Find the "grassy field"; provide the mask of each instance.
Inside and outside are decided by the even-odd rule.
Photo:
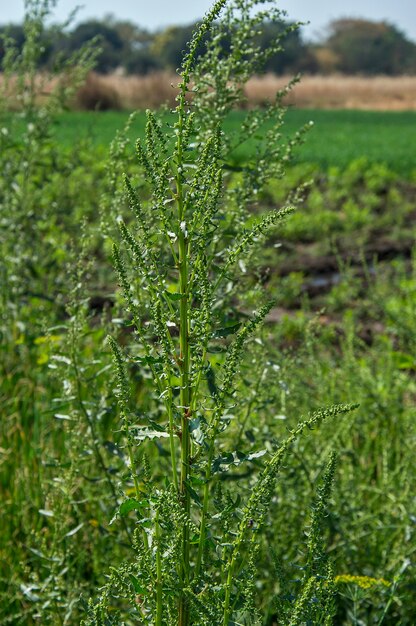
[[[416,168],[416,153],[414,149],[416,142],[416,112],[382,112],[335,110],[306,110],[290,109],[287,115],[284,131],[288,136],[312,119],[314,126],[308,134],[307,141],[296,153],[295,163],[314,163],[325,170],[331,166],[345,167],[353,160],[364,156],[372,163],[384,163],[391,169],[408,177]],[[56,139],[66,147],[83,138],[91,140],[92,144],[104,148],[109,145],[117,130],[122,128],[129,114],[123,112],[91,113],[87,112],[68,112],[56,119]],[[139,113],[131,131],[131,137],[144,136],[145,113]],[[232,131],[238,129],[245,112],[234,112],[229,119],[226,129]],[[244,160],[252,156],[253,142],[248,142],[236,156],[236,160]]]
[[[335,626],[370,624],[413,626],[416,612],[414,495],[416,440],[414,412],[415,401],[416,267],[414,260],[416,188],[415,114],[290,110],[285,128],[290,133],[312,118],[316,123],[283,179],[268,183],[242,216],[232,202],[219,216],[226,251],[236,235],[260,216],[284,205],[301,184],[303,201],[286,223],[263,238],[228,275],[226,312],[215,314],[210,358],[220,380],[224,349],[232,343],[234,330],[266,299],[277,298],[264,327],[247,345],[236,384],[242,400],[233,410],[226,436],[221,436],[221,453],[229,463],[229,450],[270,453],[309,412],[337,403],[359,402],[360,408],[348,417],[337,417],[297,443],[285,461],[281,478],[277,483],[259,551],[260,575],[255,600],[265,615],[264,626],[276,626],[299,593],[311,515],[329,453],[335,449],[339,457],[333,492],[319,530],[324,554],[334,566]],[[110,566],[118,568],[135,559],[127,542],[142,517],[138,510],[114,520],[119,505],[134,494],[120,421],[115,376],[105,336],[116,336],[126,355],[133,396],[132,415],[136,421],[149,414],[156,434],[163,415],[159,396],[151,386],[147,359],[137,358],[138,344],[112,265],[110,243],[120,241],[117,219],[132,220],[122,189],[122,172],[129,171],[136,188],[142,190],[148,223],[154,225],[154,213],[131,144],[108,157],[108,144],[127,118],[125,113],[66,113],[56,119],[50,135],[41,121],[23,135],[2,132],[0,200],[2,211],[0,393],[3,415],[0,437],[0,490],[4,510],[0,543],[0,622],[17,626],[77,624],[85,617],[86,602],[106,581]],[[235,467],[232,462],[217,480],[218,511],[213,517],[216,533],[222,532],[223,500],[237,502],[251,492],[254,478],[264,466],[262,456]],[[151,482],[163,490],[169,463],[165,440],[151,439],[139,443],[134,450],[139,463],[153,462]],[[125,623],[138,623],[137,580],[133,575],[133,599],[114,599],[132,612]],[[139,303],[145,292],[134,268],[128,273]],[[129,137],[143,136],[144,117],[140,113]],[[234,172],[228,180],[229,189],[239,189],[244,177]],[[228,130],[239,127],[243,114],[238,112],[228,119]],[[253,157],[251,145],[237,156],[242,166]],[[140,465],[140,490],[147,489],[148,477]],[[204,391],[208,399],[212,383],[207,371]],[[151,242],[162,245],[157,227]],[[166,276],[171,286],[174,267]],[[195,481],[193,494],[202,487]]]
[[[288,626],[414,626],[416,611],[416,525],[415,521],[416,447],[416,200],[415,113],[289,110],[284,126],[261,127],[269,109],[257,110],[244,126],[240,82],[256,73],[262,53],[254,42],[265,14],[249,16],[251,3],[231,2],[222,33],[237,42],[226,56],[218,50],[196,61],[197,48],[210,27],[222,32],[217,17],[225,1],[219,0],[204,20],[183,61],[181,91],[170,119],[148,112],[144,141],[144,113],[123,133],[127,113],[61,113],[63,101],[68,112],[90,67],[87,50],[56,72],[56,99],[41,89],[38,68],[47,2],[29,3],[22,55],[9,48],[3,65],[14,81],[16,111],[5,98],[0,129],[0,497],[2,504],[0,543],[0,623],[5,626],[111,626],[145,624],[156,626]],[[251,141],[229,154],[239,134]],[[295,132],[313,119],[308,138]]]

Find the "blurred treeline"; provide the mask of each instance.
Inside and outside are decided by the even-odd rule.
[[[348,74],[375,75],[379,74],[390,75],[416,74],[416,43],[410,41],[395,25],[385,22],[377,22],[360,19],[339,19],[330,23],[319,41],[311,42],[306,41],[301,29],[295,30],[288,29],[283,38],[284,51],[269,60],[265,70],[278,75],[297,72],[316,74],[344,73]],[[101,49],[96,68],[97,72],[108,73],[118,70],[130,74],[146,74],[160,70],[172,71],[178,67],[184,49],[194,29],[194,24],[170,27],[155,32],[151,32],[129,21],[119,21],[110,15],[102,20],[87,20],[63,31],[54,25],[44,28],[43,46],[39,69],[50,70],[58,58],[68,56],[94,37],[98,38]],[[11,37],[19,50],[24,44],[24,30],[21,24],[0,25],[0,61],[4,53],[4,37]],[[290,24],[282,22],[265,23],[261,38],[265,48],[269,47],[271,42],[284,33]]]

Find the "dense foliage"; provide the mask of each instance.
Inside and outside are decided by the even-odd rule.
[[[2,114],[0,138],[1,352],[0,390],[3,413],[0,449],[3,516],[0,544],[0,621],[5,624],[178,624],[256,624],[347,624],[413,625],[415,612],[414,422],[416,301],[413,227],[415,184],[382,165],[359,160],[341,169],[291,166],[292,154],[304,133],[290,140],[280,135],[284,114],[279,100],[267,110],[246,116],[243,127],[225,135],[218,130],[252,68],[244,58],[218,57],[214,42],[200,66],[206,82],[191,118],[185,105],[190,56],[183,66],[181,99],[168,127],[148,112],[146,134],[135,151],[130,137],[138,127],[133,116],[112,143],[108,156],[75,133],[70,148],[59,144],[53,122],[66,94],[61,92],[40,109],[33,108],[37,54],[9,58],[10,70],[18,68],[24,115]],[[231,149],[250,135],[258,141],[255,152],[236,164]],[[38,32],[36,19],[27,32],[33,53]],[[176,454],[188,433],[192,456]],[[228,19],[239,19],[238,1],[229,3]],[[192,357],[192,377],[183,362],[187,350]],[[361,404],[355,412],[343,416],[350,402]],[[76,78],[80,80],[86,64],[84,56]],[[247,43],[242,28],[238,51]],[[183,316],[189,319],[189,334],[184,333]],[[209,71],[215,59],[220,75]],[[274,119],[266,132],[261,124]]]
[[[347,74],[385,74],[389,75],[414,73],[416,60],[415,51],[415,44],[406,39],[400,31],[394,26],[385,22],[374,22],[356,19],[341,19],[332,22],[329,28],[329,35],[324,45],[333,55],[333,68]]]

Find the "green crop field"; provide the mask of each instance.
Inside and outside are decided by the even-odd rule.
[[[409,176],[416,170],[416,112],[393,112],[309,110],[290,109],[282,132],[289,136],[311,120],[315,124],[308,134],[306,143],[296,152],[294,160],[298,163],[315,163],[324,168],[335,166],[346,167],[352,160],[365,156],[370,162],[383,163],[398,173]],[[68,146],[83,138],[91,140],[94,146],[107,147],[117,131],[123,127],[128,115],[123,112],[107,112],[103,113],[83,112],[67,112],[56,119],[56,137],[63,145]],[[227,132],[237,131],[246,114],[242,112],[233,112],[226,122],[225,128]],[[131,137],[144,137],[145,114],[139,111],[131,132]],[[238,161],[253,157],[253,141],[249,141],[235,156]]]

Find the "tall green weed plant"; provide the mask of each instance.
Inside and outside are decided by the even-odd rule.
[[[55,423],[65,424],[68,416],[62,396],[76,390],[74,369],[64,372],[64,365],[70,363],[75,342],[64,323],[70,317],[69,331],[77,327],[77,346],[82,344],[78,311],[82,310],[79,291],[73,286],[79,283],[78,251],[72,241],[72,221],[78,212],[94,201],[83,171],[87,161],[75,150],[65,152],[53,138],[55,115],[63,110],[93,64],[97,51],[95,43],[84,47],[64,63],[56,62],[55,89],[47,96],[42,92],[46,84],[36,70],[42,50],[42,32],[55,4],[46,0],[28,0],[24,25],[25,40],[21,52],[8,34],[3,41],[2,81],[0,99],[0,218],[0,332],[1,342],[0,391],[2,410],[0,480],[3,492],[0,589],[1,596],[0,623],[32,623],[32,618],[46,624],[75,622],[74,614],[84,583],[72,577],[71,592],[68,587],[67,572],[78,568],[84,572],[86,560],[71,539],[79,523],[79,506],[73,504],[79,494],[79,436],[82,431],[71,422],[72,428],[56,428]],[[67,388],[62,392],[62,380]]]
[[[65,212],[62,206],[63,195],[56,197],[55,179],[60,175],[68,175],[68,161],[52,140],[51,134],[55,113],[63,110],[93,65],[97,52],[95,42],[85,46],[65,62],[57,60],[54,70],[55,86],[49,94],[45,96],[46,83],[52,76],[43,77],[38,74],[38,61],[42,54],[42,35],[45,23],[56,3],[48,0],[27,0],[25,4],[26,13],[23,26],[25,41],[20,52],[13,39],[6,34],[3,38],[2,81],[0,92],[0,149],[3,161],[2,176],[0,184],[2,217],[0,274],[2,281],[2,294],[7,293],[8,302],[18,302],[32,295],[46,298],[53,290],[47,275],[52,274],[50,264],[59,264],[62,256],[57,248],[60,242],[53,238],[51,224],[56,225],[56,231],[65,228]],[[10,110],[11,100],[16,102],[19,114],[11,115]]]
[[[280,49],[280,39],[266,52],[257,47],[256,37],[266,19],[281,19],[281,12],[273,8],[262,9],[263,0],[218,0],[194,33],[180,69],[179,97],[167,128],[148,110],[145,141],[137,141],[138,177],[124,176],[125,192],[132,216],[119,216],[120,242],[113,245],[113,259],[125,305],[124,324],[132,328],[136,340],[125,349],[123,336],[108,338],[114,361],[123,450],[128,471],[120,486],[121,499],[112,524],[126,523],[131,529],[132,553],[121,563],[110,568],[107,581],[91,604],[84,625],[132,623],[197,625],[264,624],[270,609],[257,601],[257,561],[276,483],[286,456],[305,431],[319,426],[323,421],[349,412],[354,407],[343,404],[310,413],[276,443],[260,449],[255,438],[249,446],[231,434],[250,406],[241,410],[239,379],[247,351],[276,301],[245,276],[264,238],[285,222],[302,198],[302,187],[279,209],[252,217],[258,195],[271,178],[280,179],[294,147],[303,140],[304,128],[289,142],[282,141],[283,108],[280,103],[285,91],[277,95],[276,102],[262,112],[250,112],[240,132],[230,138],[222,132],[225,116],[243,97],[244,82]],[[282,615],[289,624],[330,624],[334,611],[334,586],[331,566],[325,555],[321,534],[336,463],[332,454],[320,488],[306,542],[302,582],[295,597],[280,604]],[[256,137],[266,120],[275,123],[258,141],[256,159],[238,169],[233,166],[233,152],[250,137]],[[136,374],[152,381],[152,392],[138,404]],[[230,487],[227,478],[239,478],[239,466],[248,468],[248,479],[240,479]],[[229,55],[221,54],[223,38],[229,38]],[[197,59],[197,52],[205,41],[207,53]]]
[[[135,116],[113,142],[108,158],[85,139],[65,149],[57,141],[56,123],[68,123],[68,117],[54,117],[61,107],[59,96],[48,101],[24,92],[17,111],[2,110],[0,203],[1,245],[0,481],[2,492],[2,531],[0,539],[0,622],[5,624],[154,623],[217,623],[249,624],[414,624],[414,396],[414,264],[407,260],[363,266],[364,279],[347,268],[354,251],[381,231],[401,242],[401,222],[411,211],[412,186],[397,179],[397,188],[383,167],[354,162],[344,171],[323,171],[310,191],[304,183],[315,169],[285,168],[307,128],[287,142],[280,94],[269,109],[248,112],[242,130],[226,134],[223,120],[243,96],[244,81],[251,71],[258,71],[255,33],[263,18],[249,31],[241,24],[243,4],[228,2],[211,25],[192,65],[182,121],[190,136],[179,133],[179,110],[163,117],[148,115],[148,130],[137,159],[128,141]],[[299,251],[311,253],[311,260],[332,251],[340,232],[351,236],[344,243],[339,281],[318,297],[311,296],[300,270],[283,278],[284,266],[307,268]],[[339,415],[302,437],[299,415],[316,422],[341,410],[351,397],[362,403],[352,422]],[[188,464],[182,436],[185,413],[181,335],[189,346]],[[182,291],[179,267],[179,197],[183,198],[188,290]],[[26,66],[19,62],[9,77],[26,74],[16,85],[30,85]],[[108,260],[111,239],[120,245],[114,252],[120,287]],[[178,139],[182,137],[182,195],[178,194]],[[255,155],[241,160],[246,138],[257,143]],[[183,293],[190,331],[180,334]],[[293,210],[304,195],[303,209],[285,218],[276,212]],[[402,199],[402,209],[392,232],[390,216]],[[230,54],[216,53],[219,38],[225,38]],[[262,322],[269,299],[278,304]],[[326,412],[318,409],[333,402],[338,406]],[[340,451],[332,490],[336,465],[332,450]]]

